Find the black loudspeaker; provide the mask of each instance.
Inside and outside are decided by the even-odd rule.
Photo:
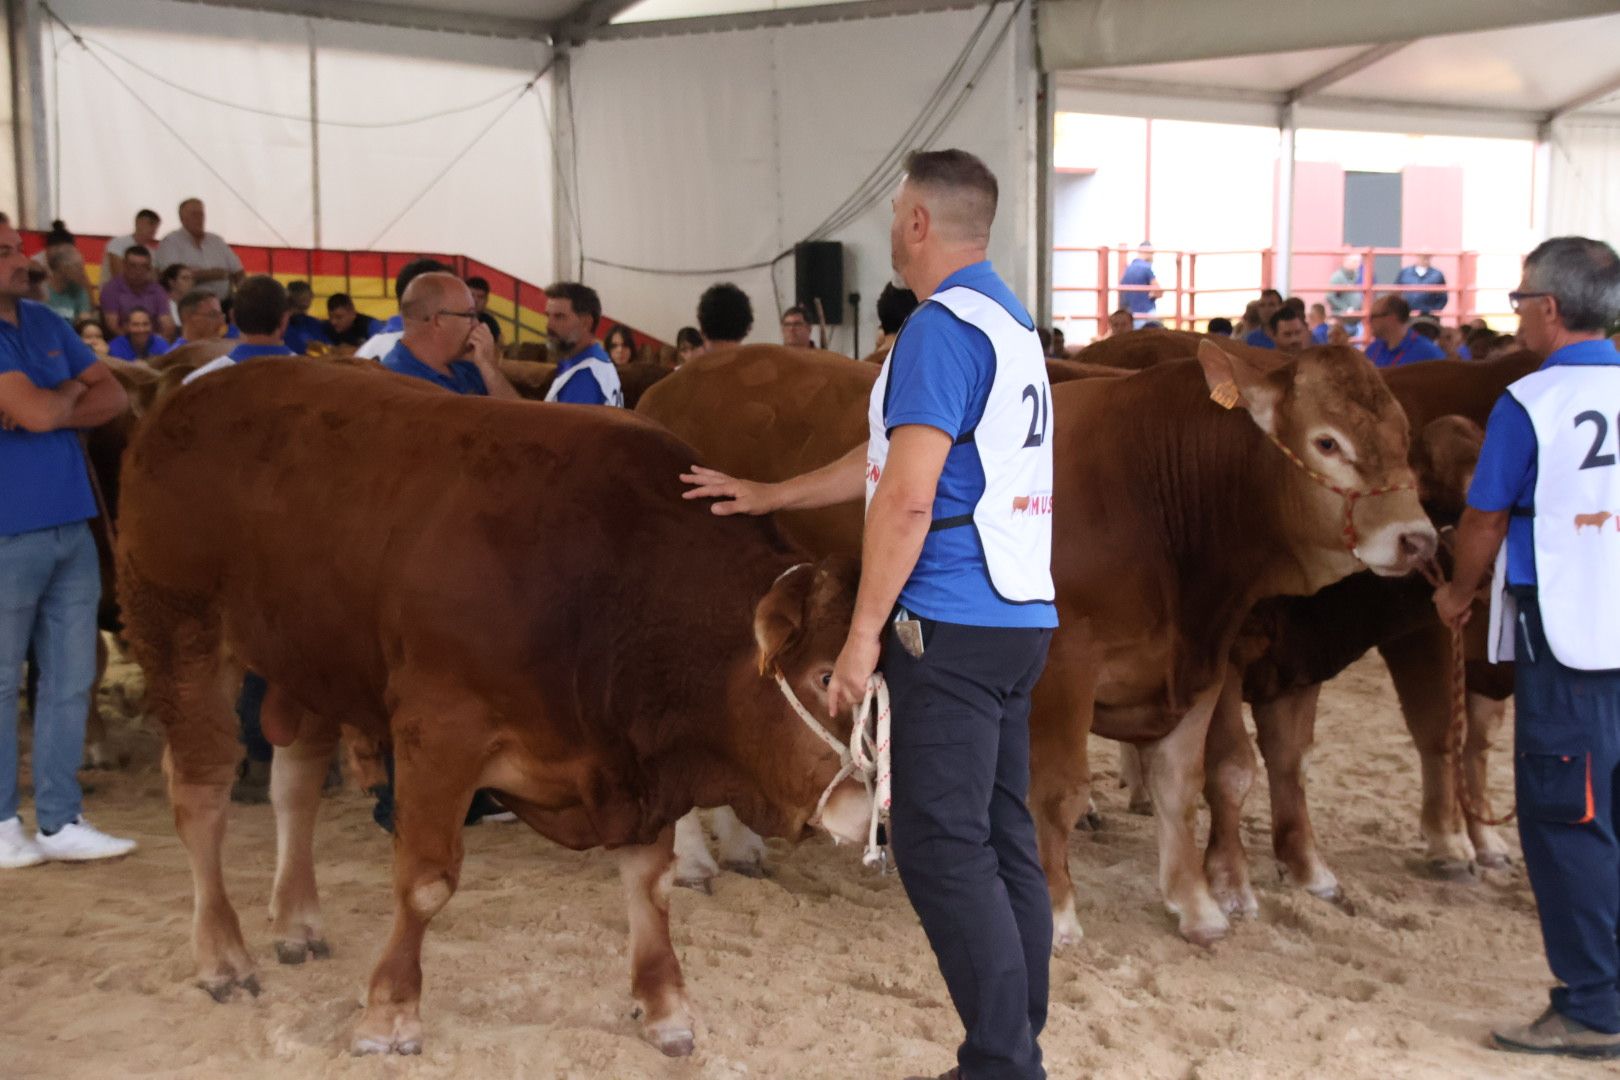
[[[805,308],[808,322],[813,326],[819,324],[816,301],[820,300],[828,325],[839,325],[843,322],[844,304],[844,256],[842,243],[833,241],[808,241],[795,245],[795,303]]]

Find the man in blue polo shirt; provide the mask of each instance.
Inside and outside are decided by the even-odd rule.
[[[289,307],[286,289],[278,281],[266,275],[255,275],[245,279],[237,288],[233,304],[233,314],[240,333],[238,342],[230,352],[211,361],[184,378],[183,383],[189,383],[208,374],[248,360],[269,356],[287,356],[296,355],[283,342],[289,316]]]
[[[561,282],[547,288],[547,340],[553,356],[558,358],[557,372],[544,400],[551,402],[623,406],[624,400],[617,368],[595,336],[601,316],[601,303],[594,289],[576,282]]]
[[[1527,872],[1536,898],[1549,966],[1559,982],[1539,1019],[1494,1033],[1498,1047],[1519,1052],[1599,1058],[1620,1058],[1620,838],[1620,519],[1620,355],[1603,330],[1620,312],[1620,259],[1608,244],[1580,237],[1560,237],[1544,242],[1525,259],[1521,285],[1510,297],[1520,317],[1520,336],[1527,347],[1548,357],[1540,369],[1512,385],[1494,407],[1456,539],[1454,580],[1435,593],[1437,612],[1450,625],[1465,622],[1475,593],[1495,560],[1489,636],[1490,660],[1516,660],[1515,770],[1520,833]]]
[[[1244,343],[1259,348],[1276,348],[1276,342],[1268,331],[1272,324],[1272,320],[1284,306],[1284,299],[1278,290],[1270,288],[1263,290],[1258,301],[1260,320],[1259,326],[1249,332],[1244,339]]]
[[[1153,249],[1151,244],[1145,242],[1140,245],[1136,256],[1123,271],[1119,282],[1121,286],[1136,286],[1140,288],[1120,289],[1120,307],[1131,312],[1135,327],[1140,328],[1143,323],[1154,317],[1157,299],[1163,295],[1152,267]]]
[[[1366,351],[1366,356],[1379,368],[1393,367],[1425,361],[1446,359],[1445,352],[1434,342],[1410,327],[1410,308],[1405,299],[1397,294],[1386,294],[1375,301],[1370,312],[1368,322],[1373,338]]]
[[[996,179],[976,157],[958,150],[912,153],[894,205],[891,243],[895,267],[916,295],[928,297],[903,327],[871,393],[868,442],[826,468],[777,484],[751,484],[696,466],[686,476],[689,498],[717,497],[716,514],[825,506],[867,495],[862,572],[854,620],[826,694],[831,714],[859,704],[874,670],[881,668],[891,692],[893,763],[891,838],[903,884],[926,932],[967,1033],[949,1077],[1044,1078],[1038,1039],[1046,1018],[1053,915],[1027,806],[1030,696],[1057,621],[1051,573],[1052,403],[1039,337],[1027,312],[985,260],[997,196]]]
[[[0,224],[0,871],[28,866],[48,860],[84,861],[126,854],[136,843],[99,832],[81,817],[82,793],[77,779],[96,664],[100,571],[95,542],[86,523],[98,514],[76,430],[98,426],[127,408],[125,391],[60,316],[29,298],[29,262],[15,228]],[[19,818],[18,706],[20,674],[31,644],[38,668],[38,688],[32,707],[35,731],[32,754],[37,833],[28,837]]]
[[[478,318],[470,290],[459,278],[447,272],[429,272],[415,277],[403,295],[401,309],[403,327],[401,337],[382,361],[385,367],[397,373],[427,380],[454,393],[510,399],[521,397],[501,372],[493,336]]]
[[[290,310],[287,329],[283,342],[296,354],[306,354],[311,345],[331,345],[323,322],[309,314],[314,298],[313,289],[309,282],[300,280],[290,283],[287,287],[288,302]]]

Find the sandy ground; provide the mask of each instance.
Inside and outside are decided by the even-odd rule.
[[[774,850],[771,880],[723,876],[712,897],[677,889],[671,923],[700,1025],[694,1057],[670,1062],[640,1040],[629,1014],[623,902],[612,856],[563,851],[519,825],[481,825],[469,831],[462,889],[431,927],[424,955],[426,1052],[418,1059],[349,1057],[347,1034],[390,919],[389,840],[369,822],[367,801],[350,792],[327,799],[316,841],[332,960],[284,968],[275,963],[265,919],[275,843],[269,807],[234,807],[227,844],[228,881],[265,987],[259,999],[217,1006],[188,982],[191,883],[163,793],[158,738],[132,717],[115,727],[115,741],[132,763],[121,773],[86,773],[89,811],[100,826],[140,838],[140,851],[119,863],[5,872],[0,897],[0,1077],[488,1077],[565,1078],[900,1077],[952,1065],[958,1025],[897,879],[863,872],[853,851],[819,843]],[[1269,854],[1264,784],[1250,800],[1246,825],[1262,913],[1209,953],[1178,941],[1156,895],[1152,821],[1126,814],[1111,743],[1096,746],[1103,832],[1076,834],[1071,851],[1086,941],[1054,960],[1052,1016],[1043,1041],[1052,1077],[1578,1077],[1620,1074],[1620,1068],[1501,1055],[1485,1047],[1490,1024],[1539,1012],[1547,979],[1530,892],[1520,869],[1492,873],[1473,886],[1425,879],[1417,830],[1418,772],[1387,681],[1377,661],[1363,661],[1326,690],[1312,788],[1323,848],[1358,909],[1354,916],[1277,884]],[[138,672],[117,664],[103,701],[129,718],[140,687]],[[1505,796],[1508,767],[1500,761],[1492,784]]]

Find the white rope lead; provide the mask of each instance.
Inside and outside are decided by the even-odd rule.
[[[869,680],[865,697],[854,715],[849,746],[839,740],[804,706],[783,676],[779,673],[774,677],[782,693],[807,727],[839,755],[840,769],[821,794],[814,816],[819,818],[833,792],[845,779],[853,777],[860,781],[868,794],[871,810],[867,843],[862,859],[864,865],[887,872],[888,853],[878,839],[879,826],[888,818],[892,802],[891,720],[890,693],[882,674],[874,674]]]

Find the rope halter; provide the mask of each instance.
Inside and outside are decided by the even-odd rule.
[[[1348,551],[1354,556],[1360,547],[1360,539],[1354,523],[1354,513],[1357,502],[1361,499],[1405,491],[1415,491],[1417,487],[1415,481],[1391,484],[1367,489],[1347,488],[1337,484],[1324,474],[1313,468],[1273,433],[1266,431],[1266,436],[1281,452],[1284,456],[1301,470],[1314,482],[1335,494],[1344,500],[1345,511],[1342,535]]]
[[[867,793],[871,809],[867,842],[862,858],[863,865],[886,872],[887,852],[878,840],[879,825],[887,818],[892,800],[891,719],[889,691],[882,674],[875,674],[869,679],[864,700],[855,711],[849,745],[840,741],[803,705],[779,669],[774,678],[783,695],[804,724],[839,756],[840,767],[819,798],[812,821],[819,820],[834,790],[850,776],[860,781]]]

